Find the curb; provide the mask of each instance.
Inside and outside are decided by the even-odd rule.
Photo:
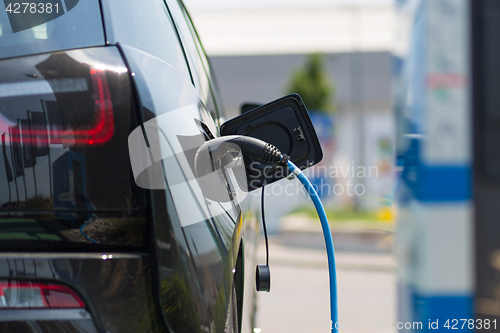
[[[270,238],[269,242],[270,254],[269,262],[271,266],[312,268],[323,269],[328,269],[328,264],[327,257],[324,247],[323,249],[310,247],[288,246],[282,243],[279,237],[275,236]],[[336,268],[344,270],[392,272],[396,272],[396,258],[390,253],[342,251],[336,251]],[[258,249],[258,258],[259,262],[265,262],[265,243],[260,241]]]
[[[370,229],[366,229],[366,225],[359,221],[354,221],[350,224],[342,227],[334,226],[331,230],[334,243],[335,249],[341,251],[369,252],[382,253],[393,253],[394,234],[389,231]],[[284,216],[280,221],[280,229],[277,237],[280,243],[285,245],[325,249],[325,242],[321,225],[318,221],[306,216],[300,214]]]

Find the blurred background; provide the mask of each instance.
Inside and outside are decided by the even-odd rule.
[[[337,253],[340,317],[344,323],[356,323],[342,332],[361,331],[394,332],[383,327],[395,321],[395,260],[392,253],[394,221],[393,199],[394,131],[395,122],[392,111],[392,54],[394,43],[395,8],[393,0],[239,0],[185,0],[216,75],[228,118],[238,116],[243,102],[264,104],[292,92],[300,94],[309,110],[324,151],[323,162],[307,171],[327,208]],[[312,204],[296,181],[284,180],[266,188],[266,217],[270,239],[270,260],[272,276],[271,293],[259,293],[257,327],[263,332],[327,332],[329,327],[329,302],[327,264],[321,227]],[[264,262],[265,247],[260,246],[260,263]]]

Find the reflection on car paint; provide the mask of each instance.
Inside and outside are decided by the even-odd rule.
[[[0,70],[5,74],[0,77],[0,86],[6,88],[0,95],[0,123],[2,154],[0,161],[0,247],[5,246],[10,249],[32,247],[35,243],[25,244],[19,241],[36,241],[40,244],[51,242],[83,244],[143,246],[146,228],[144,191],[136,186],[131,178],[132,172],[127,159],[121,152],[126,145],[126,137],[136,125],[133,115],[130,81],[123,69],[124,65],[116,48],[111,47],[61,52],[0,61]]]
[[[185,298],[191,297],[194,302],[200,326],[193,331],[224,331],[231,292],[233,284],[233,271],[239,246],[235,233],[242,223],[240,205],[234,205],[229,215],[221,209],[219,203],[209,209],[207,202],[194,176],[189,155],[192,150],[185,149],[186,145],[200,146],[206,139],[199,122],[208,120],[200,116],[206,111],[188,77],[170,65],[129,46],[124,46],[123,50],[135,74],[134,78],[143,108],[145,122],[167,114],[171,114],[166,122],[161,121],[162,131],[157,128],[152,137],[157,143],[159,157],[163,153],[168,156],[162,166],[165,175],[161,185],[166,187],[166,191],[161,189],[150,190],[154,193],[157,238],[163,240],[157,244],[161,296],[168,323],[183,331],[182,326],[194,321],[192,314],[183,316],[171,309],[172,303],[163,297],[176,286],[181,290],[190,290],[190,294],[174,296],[185,301],[179,303],[188,308],[192,308],[190,301]],[[173,190],[180,183],[188,183],[188,178],[195,182],[192,186],[194,197],[186,185],[180,187],[181,191]],[[134,141],[142,143],[137,148],[144,147],[145,142],[150,142],[146,129],[144,139]],[[159,72],[168,73],[169,80],[164,80]],[[183,113],[171,112],[183,108]],[[165,199],[168,207],[161,208]],[[185,223],[182,219],[188,222],[196,219],[196,223]],[[154,160],[145,155],[145,161]],[[173,230],[174,236],[167,230]]]
[[[183,203],[200,209],[184,209],[179,211],[181,226],[185,226],[205,220],[211,216],[222,214],[233,209],[246,198],[246,175],[241,152],[238,146],[230,143],[221,144],[217,147],[208,146],[202,151],[198,150],[206,140],[197,127],[195,131],[199,134],[192,135],[193,129],[186,128],[186,124],[195,122],[186,120],[181,128],[176,130],[173,135],[169,127],[178,120],[190,115],[196,116],[197,110],[196,105],[191,105],[182,108],[170,111],[152,119],[137,128],[130,134],[128,139],[130,158],[136,184],[141,187],[149,189],[166,189],[165,176],[175,202],[179,205]],[[213,161],[213,156],[217,153],[225,158],[225,165],[221,165]],[[230,201],[232,205],[221,205]],[[175,147],[171,141],[178,143]]]

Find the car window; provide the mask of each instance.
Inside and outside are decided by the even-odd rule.
[[[182,2],[177,0],[170,0],[174,3],[173,8],[178,8],[177,14],[180,16],[182,13],[182,19],[178,19],[184,23],[179,25],[184,34],[189,34],[189,39],[193,42],[189,46],[190,52],[194,53],[193,58],[197,60],[193,62],[198,66],[198,75],[202,75],[205,79],[204,83],[208,86],[209,91],[205,102],[208,110],[214,119],[219,119],[224,113],[223,106],[215,79],[214,75],[211,69],[209,60],[205,52],[195,28],[190,16]]]
[[[189,64],[192,70],[193,77],[195,84],[204,103],[207,104],[207,100],[210,93],[209,86],[209,81],[204,68],[203,60],[200,56],[197,46],[182,10],[181,5],[177,0],[167,0],[168,8],[175,21],[176,26],[181,36],[182,40],[188,59]]]
[[[4,1],[5,7],[1,6],[0,15],[0,58],[10,57],[77,48],[104,45],[105,41],[101,14],[98,0],[73,1],[47,0],[48,1],[27,3],[22,1]],[[32,7],[32,3],[37,5]]]
[[[109,30],[110,42],[124,44],[134,47],[155,56],[172,65],[189,77],[190,74],[183,51],[178,38],[177,34],[165,5],[162,0],[139,1],[133,0],[109,0],[104,10],[109,12],[110,22],[106,22],[106,29]]]

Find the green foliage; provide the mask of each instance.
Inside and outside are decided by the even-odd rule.
[[[223,332],[225,327],[227,311],[226,305],[226,301],[223,286],[221,286],[218,291],[218,295],[215,306],[215,321],[214,319],[215,324],[216,332]]]
[[[325,211],[330,222],[335,223],[356,220],[361,220],[374,221],[378,220],[376,211],[371,211],[357,210],[346,208],[342,208],[336,209],[326,207]],[[295,210],[294,213],[303,213],[307,215],[312,218],[317,218],[317,212],[314,207],[307,206],[303,206]]]
[[[326,207],[325,210],[330,226],[333,228],[353,227],[357,229],[373,229],[389,231],[393,231],[394,227],[393,224],[381,219],[380,215],[377,211],[371,210],[358,210],[350,208],[340,208]],[[318,213],[315,208],[308,205],[306,206],[299,207],[289,215],[301,214],[305,215],[308,218],[315,220],[319,223]]]
[[[319,53],[315,53],[308,56],[305,66],[294,71],[287,89],[287,93],[296,93],[300,95],[308,109],[327,112],[331,112],[335,111],[333,103],[331,103],[331,98],[334,94],[334,88],[327,75],[324,63],[324,56]]]
[[[162,300],[166,317],[170,324],[173,331],[176,332],[199,332],[201,327],[195,302],[192,298],[188,286],[178,274],[174,272],[174,275],[161,282],[160,283],[160,296]],[[159,323],[155,322],[153,324],[153,330],[156,332],[160,331]]]

